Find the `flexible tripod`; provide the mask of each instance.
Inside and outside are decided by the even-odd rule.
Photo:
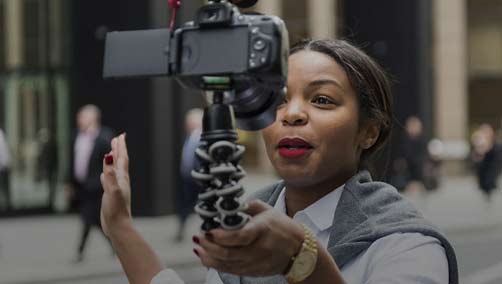
[[[192,171],[192,176],[203,188],[198,196],[199,200],[194,210],[204,219],[200,229],[207,231],[220,227],[230,230],[239,229],[249,220],[249,216],[240,211],[245,209],[239,198],[244,192],[243,186],[238,181],[245,176],[245,172],[239,164],[245,151],[245,147],[236,143],[238,136],[235,130],[234,115],[232,106],[224,103],[224,91],[218,90],[213,93],[213,103],[204,111],[203,122],[203,129],[200,146],[196,149],[195,153],[200,165]]]

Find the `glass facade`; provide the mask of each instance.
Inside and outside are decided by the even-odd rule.
[[[3,174],[3,189],[0,194],[0,212],[39,209],[61,210],[65,206],[62,185],[68,161],[69,121],[69,78],[67,66],[68,29],[66,15],[68,1],[56,0],[0,0],[0,89],[0,126],[4,131],[11,158],[8,171]]]

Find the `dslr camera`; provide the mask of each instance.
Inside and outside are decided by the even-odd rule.
[[[110,32],[106,37],[104,68],[104,78],[147,76],[173,76],[185,86],[210,91],[224,91],[224,103],[232,105],[237,127],[246,130],[260,130],[275,121],[276,107],[282,102],[287,78],[287,59],[289,51],[288,33],[284,23],[279,17],[268,15],[242,14],[235,5],[225,0],[218,1],[214,0],[198,9],[193,21],[188,22],[176,29],[157,29],[132,31]]]

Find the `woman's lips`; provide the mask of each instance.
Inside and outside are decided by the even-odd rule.
[[[305,155],[312,150],[313,146],[311,144],[300,138],[284,138],[280,140],[277,147],[279,153],[282,157],[289,158],[297,158],[301,157]]]

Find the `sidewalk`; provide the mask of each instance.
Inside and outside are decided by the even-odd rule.
[[[72,264],[77,244],[80,227],[76,216],[51,216],[7,219],[0,220],[0,284],[41,283],[56,283],[64,279],[68,280],[86,278],[102,275],[119,274],[121,270],[118,260],[111,255],[109,245],[96,230],[91,232],[84,263]],[[478,190],[472,177],[445,178],[442,188],[426,197],[411,196],[410,199],[421,208],[426,216],[448,233],[496,226],[502,226],[502,193],[498,192],[494,194],[491,206],[488,206]],[[177,226],[175,216],[144,218],[135,219],[135,225],[169,267],[180,267],[198,264],[198,259],[192,252],[191,236],[198,231],[200,220],[198,216],[194,216],[189,220],[186,240],[181,243],[172,243]],[[251,175],[242,181],[248,190],[253,183],[257,189],[275,179],[273,176],[261,175]]]
[[[454,177],[445,178],[441,187],[436,191],[423,196],[414,196],[406,195],[423,213],[425,217],[435,224],[447,234],[451,234],[479,229],[484,229],[497,227],[502,228],[502,192],[500,187],[493,192],[491,202],[489,202],[478,188],[474,177],[470,176]],[[498,185],[502,184],[500,179]]]

